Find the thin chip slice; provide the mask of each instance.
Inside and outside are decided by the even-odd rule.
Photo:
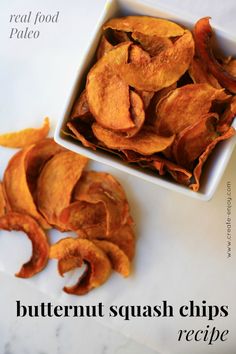
[[[155,35],[161,37],[171,37],[182,36],[184,32],[184,29],[175,23],[171,21],[163,19],[145,16],[126,16],[128,17],[114,18],[107,21],[103,26],[103,30],[110,28],[116,30],[128,32],[132,32],[136,31],[148,35]]]
[[[118,246],[111,242],[102,240],[93,240],[94,244],[104,251],[111,263],[113,269],[125,277],[129,276],[131,271],[131,266],[129,258],[127,256]]]
[[[9,133],[3,134],[0,135],[0,145],[3,146],[13,148],[23,148],[29,145],[36,143],[47,136],[49,132],[50,127],[49,118],[45,117],[43,125],[41,128],[29,128],[16,132]]]
[[[235,129],[232,127],[230,127],[224,134],[218,137],[210,143],[206,149],[203,153],[199,158],[199,161],[195,168],[194,167],[193,175],[195,179],[195,182],[190,185],[190,187],[193,191],[197,192],[199,190],[200,186],[200,180],[202,172],[202,169],[204,164],[208,158],[212,151],[218,143],[222,141],[230,138],[235,135]]]
[[[143,65],[132,63],[123,63],[117,66],[117,72],[127,84],[139,90],[152,91],[157,91],[174,83],[187,71],[194,55],[194,43],[191,31],[185,30],[184,34],[174,42],[173,46],[162,51],[159,55],[152,57],[150,63]]]
[[[61,223],[64,224],[64,230],[80,231],[78,232],[84,231],[88,238],[105,237],[106,235],[106,231],[107,227],[106,222],[106,210],[102,202],[95,203],[91,203],[84,201],[76,201],[71,204],[61,211],[59,218]]]
[[[4,190],[7,198],[7,202],[11,210],[15,211],[20,213],[29,215],[36,219],[41,226],[46,229],[50,228],[50,226],[44,218],[38,211],[29,188],[27,180],[26,169],[26,164],[28,153],[33,149],[35,145],[31,145],[21,150],[13,156],[10,160],[6,169],[4,173],[3,184]]]
[[[211,39],[213,35],[213,32],[209,22],[210,17],[206,17],[201,19],[195,24],[194,31],[194,35],[197,53],[205,65],[207,65],[208,70],[210,71],[223,87],[227,88],[231,93],[236,93],[236,76],[233,75],[228,71],[218,62],[213,53],[211,46]]]
[[[130,100],[131,108],[130,108],[132,119],[135,125],[135,127],[130,129],[125,132],[126,136],[130,138],[131,137],[135,136],[141,129],[145,121],[145,114],[143,101],[139,95],[135,92],[134,91],[130,91]]]
[[[98,61],[92,68],[87,76],[86,91],[90,111],[98,123],[107,128],[111,129],[124,131],[134,127],[134,124],[131,118],[129,110],[130,106],[129,92],[129,88],[128,86],[115,70],[117,65],[128,62],[128,49],[132,42],[125,42],[116,46]]]
[[[143,49],[148,52],[151,56],[155,56],[159,54],[164,50],[165,50],[172,47],[173,45],[172,41],[167,37],[160,37],[153,35],[146,35],[142,33],[138,32],[133,32],[132,34],[132,38],[140,43]]]
[[[3,188],[2,182],[0,182],[0,217],[4,215],[5,215],[6,211],[6,201],[4,193]]]
[[[184,185],[189,186],[191,180],[192,174],[193,173],[184,168],[164,158],[158,157],[156,157],[151,163],[154,168],[159,171],[159,174],[162,175],[166,173],[167,172],[171,175],[173,179],[179,183]]]
[[[37,201],[37,183],[39,175],[43,167],[47,161],[55,155],[60,152],[65,151],[63,147],[59,145],[51,138],[47,138],[42,140],[32,147],[28,152],[25,159],[25,165],[26,177],[29,189],[33,197],[35,204]]]
[[[126,254],[131,262],[133,258],[135,253],[135,236],[132,224],[132,221],[124,225],[119,229],[114,232],[109,240],[111,242],[115,244]]]
[[[71,119],[79,118],[85,121],[90,121],[91,119],[91,112],[90,112],[86,94],[86,90],[83,90],[79,97],[76,100],[73,106],[72,112],[70,116]]]
[[[49,250],[49,246],[48,241],[46,235],[42,229],[34,219],[27,215],[22,214],[13,212],[9,212],[8,214],[0,218],[0,229],[11,231],[12,230],[18,231],[22,231],[26,233],[32,244],[32,255],[30,260],[22,266],[20,270],[15,276],[23,278],[28,278],[33,276],[43,270],[46,265],[48,260]]]
[[[129,62],[135,64],[142,66],[140,65],[147,65],[149,62],[150,64],[151,59],[150,55],[144,50],[139,46],[137,45],[133,45],[130,47],[129,58]]]
[[[215,88],[219,89],[222,88],[217,79],[209,72],[207,70],[204,66],[204,65],[199,59],[199,58],[194,57],[191,63],[188,71],[190,76],[194,83],[207,83]]]
[[[109,148],[113,149],[124,150],[131,150],[139,153],[143,155],[150,155],[164,150],[173,143],[174,139],[174,135],[168,137],[164,137],[156,134],[153,130],[144,127],[140,133],[128,139],[117,134],[110,130],[106,129],[102,127],[99,124],[95,123],[91,126],[94,134],[103,144]]]
[[[189,84],[172,91],[159,102],[156,108],[156,120],[155,124],[158,134],[165,135],[170,135],[178,133],[187,127],[193,124],[203,115],[208,113],[214,100],[223,101],[227,100],[230,96],[226,95],[223,89],[216,89],[207,84]]]
[[[60,260],[60,261],[66,257],[67,261],[71,256],[73,259],[73,264],[75,255],[82,259],[86,263],[87,267],[85,271],[82,276],[74,286],[70,287],[64,287],[64,291],[70,294],[81,295],[88,293],[91,290],[100,286],[107,280],[110,275],[111,271],[111,266],[110,262],[105,253],[92,242],[85,239],[80,239],[66,238],[59,241],[55,244],[51,246],[50,253],[50,258],[56,258]],[[63,268],[72,269],[67,265],[63,265]],[[80,265],[80,259],[79,262]]]
[[[58,260],[58,271],[61,276],[64,276],[64,274],[74,269],[82,266],[83,264],[83,260],[80,255],[79,252],[78,254],[72,255],[74,256],[70,255],[69,257],[65,257],[61,259]]]
[[[94,137],[91,128],[91,126],[85,123],[75,120],[70,122],[69,123],[68,121],[67,126],[73,134],[73,136],[83,144],[83,146],[90,148],[93,150],[96,150],[96,144],[95,144],[90,140],[94,140]]]
[[[221,133],[221,134],[226,132],[229,128],[233,121],[233,120],[236,116],[236,96],[233,96],[229,104],[225,110],[220,118],[219,123],[217,127],[217,131]]]
[[[97,60],[99,60],[99,59],[113,48],[113,46],[107,39],[105,35],[102,35],[97,51],[96,58],[97,56]]]
[[[225,64],[224,62],[223,66],[228,73],[234,77],[236,77],[236,59],[232,58],[227,62]]]
[[[73,188],[80,178],[82,172],[87,163],[88,159],[75,153],[69,151],[65,151],[55,155],[45,164],[41,172],[38,180],[37,197],[37,204],[40,211],[49,223],[63,230],[63,226],[60,222],[59,217],[61,211],[70,204]]]
[[[84,201],[95,204],[102,202],[104,205],[106,212],[106,220],[107,230],[106,235],[109,236],[115,231],[121,227],[121,225],[125,224],[129,216],[129,207],[124,190],[116,179],[108,173],[91,171],[85,171],[83,175],[79,182],[76,186],[74,192],[73,198],[76,200]]]
[[[179,165],[191,170],[193,163],[203,152],[206,148],[218,135],[216,131],[216,126],[218,119],[218,115],[213,113],[209,113],[204,116],[200,118],[197,122],[181,131],[181,132],[176,139],[173,145],[173,153],[176,161]]]

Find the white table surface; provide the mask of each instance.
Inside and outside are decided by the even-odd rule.
[[[105,2],[101,0],[89,0],[85,1],[73,0],[66,1],[60,0],[38,0],[33,3],[29,0],[2,0],[0,4],[0,40],[1,44],[0,71],[1,80],[4,84],[1,89],[0,108],[0,132],[9,130],[9,125],[13,129],[18,129],[29,126],[33,126],[41,121],[43,116],[49,115],[52,120],[52,131],[55,127],[56,121],[64,106],[65,98],[76,74],[78,60],[80,53],[87,45],[90,31],[96,22]],[[15,301],[19,298],[23,303],[32,304],[53,301],[50,296],[42,293],[22,280],[10,277],[4,273],[0,273],[0,354],[24,354],[31,353],[40,354],[89,353],[104,354],[123,353],[150,354],[158,351],[158,345],[153,345],[154,349],[136,342],[132,338],[139,340],[139,334],[128,327],[129,338],[93,320],[87,319],[44,319],[16,318]],[[214,23],[234,35],[236,31],[236,24],[235,20],[236,6],[234,0],[217,1],[195,0],[164,0],[159,2],[168,8],[173,7],[186,14],[198,17],[210,15],[214,19]],[[219,281],[223,289],[217,294],[210,294],[209,285],[198,279],[199,287],[194,288],[198,293],[200,299],[206,294],[212,299],[216,299],[220,303],[227,299],[232,306],[231,320],[229,324],[231,331],[231,340],[225,352],[224,347],[215,346],[214,348],[201,347],[196,351],[185,346],[180,349],[168,349],[168,343],[172,338],[164,337],[164,348],[161,353],[182,353],[190,354],[199,353],[236,354],[236,347],[235,308],[234,303],[235,293],[225,295],[224,287],[231,279],[218,279],[213,271],[212,276],[212,283]],[[39,10],[46,13],[54,13],[60,10],[60,22],[56,25],[40,25],[40,38],[34,41],[20,40],[9,40],[9,32],[12,25],[8,23],[10,14],[26,12],[30,10],[35,11]],[[235,178],[236,152],[234,153],[215,198],[214,208],[209,209],[209,220],[214,221],[214,215],[221,215],[219,211],[220,206],[225,200],[223,196],[227,179]],[[163,200],[175,200],[183,206],[182,198],[164,190],[159,193]],[[188,284],[182,284],[176,295],[179,302],[191,298],[191,290],[187,295],[181,292],[181,286],[187,288]],[[186,234],[185,240],[188,244],[188,233],[191,229],[186,221],[182,232]],[[206,242],[205,256],[213,252],[214,257],[218,250],[215,246],[212,251]],[[173,218],[172,222],[178,223],[178,213],[174,215],[172,206],[168,206]],[[193,275],[201,277],[197,272],[197,262],[192,273],[187,274],[190,279]],[[164,335],[166,335],[169,323],[163,322]],[[225,252],[222,248],[226,241],[221,242],[219,257]],[[151,190],[139,181],[141,187],[151,194]],[[177,247],[176,242],[178,235],[173,235],[173,247]],[[172,299],[171,286],[167,287],[167,291]],[[2,172],[6,163],[4,159],[1,166]],[[157,1],[149,0],[149,4],[157,4]],[[4,151],[4,158],[12,153]],[[205,203],[200,205],[207,211]],[[194,203],[189,207],[194,211]],[[182,214],[180,220],[185,221]],[[215,242],[220,244],[218,237]],[[221,262],[218,271],[221,272]],[[201,235],[202,242],[205,235]],[[209,238],[214,240],[213,234]],[[219,289],[213,285],[212,289]],[[118,329],[122,333],[122,326]],[[223,223],[219,226],[224,229]],[[221,212],[225,211],[224,205]],[[235,262],[230,265],[235,267]],[[193,251],[193,245],[189,248]],[[213,226],[214,231],[218,228]],[[227,263],[226,268],[231,266]]]

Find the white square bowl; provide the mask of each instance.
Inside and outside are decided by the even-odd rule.
[[[89,158],[108,165],[155,184],[186,195],[195,198],[207,201],[211,199],[219,183],[232,153],[236,141],[235,137],[218,144],[204,166],[201,181],[201,186],[199,192],[194,192],[187,187],[178,184],[166,176],[161,176],[145,169],[128,164],[117,157],[112,155],[107,152],[100,150],[93,151],[89,148],[83,147],[81,143],[62,133],[66,126],[75,99],[84,87],[86,76],[92,64],[94,57],[101,35],[101,30],[102,24],[111,18],[119,16],[134,15],[147,15],[169,19],[181,24],[191,29],[195,23],[195,19],[190,19],[189,16],[178,14],[174,11],[165,10],[158,5],[150,5],[145,2],[141,2],[134,0],[112,0],[107,2],[100,18],[94,30],[91,41],[83,56],[73,88],[68,101],[66,102],[65,109],[57,124],[54,137],[56,142],[66,148]],[[236,41],[230,35],[219,29],[213,27],[217,37],[217,42],[226,55],[236,54]],[[236,125],[236,119],[233,124]]]

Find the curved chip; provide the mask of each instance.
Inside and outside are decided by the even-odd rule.
[[[84,145],[82,146],[88,147],[94,150],[96,150],[96,144],[90,140],[94,140],[94,137],[90,125],[80,121],[74,120],[72,121],[67,123],[67,126],[73,134],[72,136],[78,140]],[[63,133],[67,134],[66,132]]]
[[[27,215],[17,213],[13,212],[9,212],[8,214],[0,218],[0,229],[11,231],[12,230],[18,231],[22,231],[26,233],[32,244],[32,255],[30,260],[22,266],[20,270],[15,276],[23,278],[28,278],[33,276],[42,270],[46,265],[48,260],[49,250],[49,246],[47,238],[44,232],[34,219]]]
[[[129,110],[130,106],[129,92],[129,88],[128,86],[115,70],[117,65],[128,62],[128,49],[132,42],[125,42],[116,46],[98,61],[92,68],[87,76],[86,91],[90,111],[98,123],[107,128],[117,130],[126,130],[134,127],[134,124],[131,118]]]
[[[131,262],[133,258],[135,253],[135,236],[133,228],[131,224],[127,223],[113,233],[110,238],[109,241],[115,244],[126,254]]]
[[[114,270],[119,273],[125,277],[129,276],[131,271],[131,266],[129,258],[127,256],[118,246],[111,242],[102,240],[93,240],[94,244],[101,249],[102,249],[109,259]]]
[[[216,131],[216,124],[218,120],[218,115],[213,113],[209,113],[204,116],[200,118],[197,122],[181,131],[181,132],[176,139],[173,145],[173,153],[176,161],[179,165],[189,169],[192,168],[192,164],[203,152],[206,148],[218,135]]]
[[[167,137],[161,136],[156,134],[152,129],[145,128],[144,127],[140,133],[128,139],[109,130],[102,127],[96,123],[91,126],[94,133],[98,140],[99,140],[107,147],[112,149],[125,150],[131,150],[139,153],[143,155],[150,155],[164,150],[173,143],[175,137],[174,135]]]
[[[172,91],[159,102],[156,108],[156,118],[155,125],[158,134],[165,135],[170,135],[178,133],[187,127],[193,124],[203,115],[208,113],[211,107],[213,100],[217,100],[222,101],[226,100],[230,97],[225,94],[223,89],[219,90],[207,84],[189,84]]]
[[[29,128],[16,132],[9,133],[3,134],[0,135],[0,145],[3,146],[13,148],[23,148],[29,145],[36,143],[47,136],[49,132],[50,126],[49,119],[47,116],[44,120],[43,125],[41,128]]]
[[[90,112],[88,103],[87,99],[86,90],[83,90],[79,97],[76,100],[73,106],[72,112],[70,116],[71,119],[79,118],[86,121],[90,121],[91,119],[91,112]]]
[[[142,33],[138,32],[133,32],[132,34],[132,38],[140,43],[140,44],[144,50],[148,52],[151,56],[155,56],[159,54],[162,51],[172,47],[173,45],[172,41],[169,38],[165,37],[160,37],[153,35],[146,35]]]
[[[184,29],[175,23],[171,21],[163,19],[145,16],[126,16],[128,17],[114,18],[107,21],[103,26],[103,30],[110,28],[116,30],[128,32],[132,32],[136,31],[148,35],[155,35],[161,37],[174,37],[183,35]]]
[[[102,35],[97,51],[96,56],[98,61],[103,55],[104,55],[108,52],[113,48],[113,46],[107,39],[105,35]]]
[[[199,58],[194,57],[191,63],[188,71],[190,76],[194,83],[206,83],[218,89],[222,88],[217,79],[209,72],[207,70],[199,59]]]
[[[35,203],[37,202],[37,183],[39,175],[45,163],[56,154],[66,150],[62,146],[58,145],[52,138],[47,138],[42,140],[32,147],[28,152],[25,159],[25,170],[27,182],[30,191]]]
[[[187,71],[194,55],[194,43],[191,31],[185,30],[184,34],[174,42],[173,46],[162,51],[159,55],[152,57],[150,63],[143,65],[132,63],[123,63],[117,66],[117,72],[127,84],[139,90],[152,91],[157,91],[174,83]]]
[[[217,127],[217,131],[221,133],[221,134],[227,131],[232,123],[233,120],[236,116],[236,96],[233,96],[228,106],[225,110],[220,118],[219,123]]]
[[[128,130],[125,132],[126,137],[132,137],[138,133],[142,127],[145,121],[145,117],[144,104],[142,99],[136,92],[132,91],[130,91],[130,103],[131,105],[130,110],[133,122],[134,122],[135,126],[135,127]]]
[[[88,238],[105,237],[106,235],[106,231],[107,227],[106,222],[106,210],[102,202],[95,203],[91,203],[84,201],[78,201],[74,202],[61,211],[59,218],[61,223],[64,224],[64,230],[81,231],[81,230],[85,232]]]
[[[114,177],[107,173],[102,172],[88,171],[89,172],[84,172],[82,177],[79,182],[76,186],[74,192],[73,198],[76,200],[84,201],[95,204],[101,202],[103,203],[106,211],[106,218],[107,230],[106,235],[108,236],[121,227],[121,225],[125,224],[129,216],[129,207],[124,190],[119,183]]]
[[[135,64],[141,65],[145,65],[149,63],[150,63],[151,59],[150,55],[144,50],[139,46],[137,45],[131,45],[129,53],[129,62]]]
[[[213,32],[209,22],[210,17],[206,17],[201,19],[195,24],[194,31],[194,36],[196,45],[196,49],[199,56],[203,62],[207,65],[208,69],[216,78],[222,86],[226,88],[233,93],[236,93],[236,76],[233,75],[228,71],[218,62],[213,53],[211,46],[211,39],[213,35]]]
[[[82,259],[88,267],[75,285],[71,287],[64,287],[64,291],[70,294],[81,295],[88,293],[92,289],[100,286],[107,280],[110,275],[111,271],[111,266],[110,262],[105,253],[92,242],[85,239],[80,239],[66,238],[59,241],[55,244],[51,246],[50,253],[50,258],[56,258],[63,262],[63,260],[66,256],[66,259],[65,263],[72,257],[73,258],[72,265],[73,267],[73,261],[75,267],[75,255]],[[62,264],[62,270],[67,269],[72,269],[71,265],[66,264]],[[80,265],[80,258],[78,264]]]
[[[40,211],[51,225],[54,225],[60,229],[63,229],[63,224],[62,226],[59,220],[59,216],[61,211],[70,204],[73,189],[80,177],[83,170],[87,163],[88,159],[70,151],[66,151],[57,154],[50,159],[44,166],[39,176],[37,188],[37,204]]]
[[[32,149],[36,145],[31,145],[15,154],[10,160],[6,169],[4,173],[3,184],[4,189],[7,199],[7,203],[12,211],[15,211],[20,213],[27,214],[31,216],[36,219],[41,226],[46,229],[50,228],[50,226],[40,213],[39,213],[35,204],[28,185],[26,173],[26,163],[28,154]]]
[[[234,77],[236,77],[236,59],[232,58],[234,59],[231,58],[228,62],[224,63],[223,66],[228,73]]]
[[[172,177],[175,180],[179,183],[188,186],[190,183],[192,175],[192,172],[191,172],[180,166],[164,158],[160,157],[156,157],[151,163],[154,168],[159,171],[160,176],[166,173],[164,172],[168,172]]]
[[[193,173],[194,179],[195,177],[195,182],[190,185],[190,187],[193,191],[197,192],[199,190],[200,184],[200,179],[202,172],[202,168],[204,164],[208,158],[212,151],[219,142],[230,138],[235,135],[235,129],[232,127],[230,127],[224,134],[218,137],[209,144],[206,149],[199,158],[199,159],[198,163],[194,169]]]

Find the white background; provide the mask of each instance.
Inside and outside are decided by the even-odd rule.
[[[37,304],[42,301],[52,301],[51,297],[37,293],[34,289],[39,289],[54,297],[54,304],[58,301],[93,304],[101,301],[105,304],[159,304],[163,299],[175,307],[176,315],[174,319],[168,318],[133,320],[129,322],[105,319],[100,322],[162,353],[219,353],[234,354],[236,346],[235,263],[234,247],[232,252],[233,257],[228,261],[226,250],[226,182],[230,180],[234,188],[236,179],[236,156],[235,151],[223,179],[212,201],[208,202],[200,202],[157,187],[102,165],[94,164],[95,168],[111,171],[123,183],[130,201],[137,226],[138,243],[133,276],[125,281],[115,274],[104,287],[81,299],[61,295],[62,279],[56,278],[55,265],[51,263],[47,270],[31,281],[16,280],[1,274],[0,311],[0,353],[8,354],[13,353],[64,353],[68,351],[76,354],[79,350],[84,354],[95,352],[99,353],[152,353],[151,349],[136,345],[130,340],[124,339],[121,335],[106,329],[95,321],[83,320],[15,319],[15,300],[19,299],[26,303]],[[92,30],[104,5],[104,1],[38,1],[32,2],[25,0],[12,1],[2,0],[0,7],[1,77],[0,132],[32,126],[39,126],[44,116],[49,115],[52,123],[52,133],[70,91],[82,53],[87,47]],[[163,2],[151,1],[147,3],[156,5],[165,3],[166,8],[173,8],[184,14],[189,14],[197,18],[210,15],[214,23],[232,34],[236,33],[235,13],[236,7],[233,1],[169,1]],[[59,24],[43,24],[34,28],[40,30],[40,37],[36,40],[9,39],[10,28],[15,25],[9,23],[10,14],[26,13],[29,11],[53,14],[60,10]],[[20,238],[16,233],[6,235],[0,232],[0,269],[13,274],[30,254],[30,245],[24,237]],[[191,299],[199,303],[205,299],[209,305],[228,305],[230,314],[226,319],[220,318],[211,323],[203,319],[180,318],[177,313],[178,307],[188,302]],[[177,343],[177,333],[179,329],[204,329],[207,324],[222,329],[230,329],[228,342],[208,346],[204,343]],[[9,157],[13,154],[13,150],[1,148],[1,177]],[[16,25],[23,30],[28,24]],[[233,204],[236,194],[233,188]],[[235,224],[233,224],[233,236],[235,236]]]

